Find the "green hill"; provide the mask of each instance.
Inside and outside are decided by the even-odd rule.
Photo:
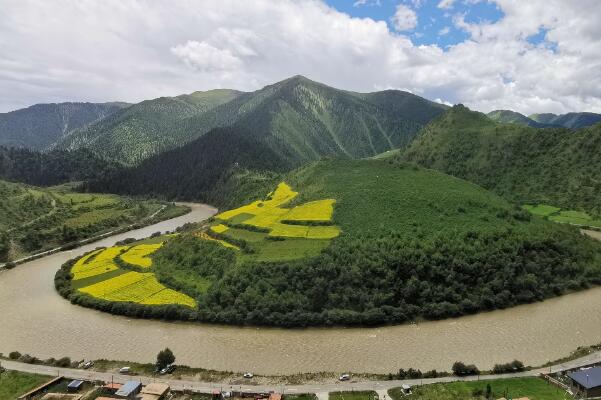
[[[114,195],[104,194],[74,193],[66,187],[43,188],[8,182],[0,180],[0,262],[17,259],[28,254],[35,253],[67,244],[110,230],[138,222],[158,211],[165,205],[156,218],[166,218],[186,210],[157,201],[135,200]]]
[[[546,127],[552,127],[553,125],[551,124],[540,122],[527,117],[525,115],[509,110],[496,110],[487,114],[488,117],[494,121],[498,122],[507,123],[512,123],[535,127],[541,128]]]
[[[601,122],[601,114],[586,112],[573,112],[560,115],[550,113],[536,114],[529,115],[529,118],[540,123],[561,126],[568,128],[575,129],[591,126],[600,122]]]
[[[74,130],[95,122],[116,112],[128,104],[122,103],[60,103],[58,104],[38,104],[27,108],[5,113],[0,113],[0,145],[10,147],[20,147],[38,150],[45,150],[55,145],[57,141]]]
[[[463,106],[456,106],[427,126],[406,150],[400,158],[474,182],[519,203],[548,204],[563,208],[589,211],[596,215],[601,215],[601,180],[598,172],[601,167],[601,125],[584,128],[575,131],[563,128],[537,129],[520,125],[495,123],[483,114],[471,111]]]
[[[435,171],[389,160],[334,160],[317,162],[280,176],[264,180],[251,188],[237,187],[229,193],[236,198],[247,198],[242,208],[217,215],[210,228],[173,237],[153,255],[152,270],[160,282],[195,299],[198,309],[183,313],[184,317],[216,322],[286,326],[396,323],[424,318],[443,318],[535,301],[601,282],[601,244],[580,234],[576,228],[550,222],[535,216],[476,185]],[[128,315],[146,315],[181,318],[174,310],[153,311],[142,305],[130,304],[116,307],[83,294],[74,294],[60,287],[77,303]],[[66,282],[61,274],[59,282]]]
[[[152,155],[193,141],[215,128],[239,127],[297,166],[303,162],[331,155],[353,158],[371,156],[406,144],[423,125],[445,110],[446,106],[431,102],[411,94],[398,91],[363,94],[335,89],[300,76],[296,76],[250,93],[243,93],[223,90],[197,93],[193,98],[163,98],[140,103],[85,129],[70,135],[61,146],[68,148],[89,148],[102,155],[110,155],[120,162],[135,164]],[[202,106],[197,105],[199,97],[203,99]]]

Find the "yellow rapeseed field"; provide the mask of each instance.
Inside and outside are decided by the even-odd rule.
[[[91,295],[95,297],[110,300],[111,293],[115,292],[146,278],[152,274],[148,274],[131,271],[113,278],[108,279],[80,289],[80,291]]]
[[[323,200],[311,201],[295,207],[291,210],[288,213],[285,217],[286,220],[305,221],[330,221],[332,217],[333,211],[334,199],[325,199]]]
[[[115,257],[128,248],[127,246],[117,246],[109,248],[95,251],[83,257],[77,261],[70,271],[73,273],[73,279],[76,280],[82,279],[98,275],[118,269],[117,265],[113,261]]]
[[[326,199],[308,202],[290,209],[282,207],[299,194],[283,181],[278,186],[274,192],[270,193],[265,201],[257,201],[239,208],[218,214],[215,218],[219,220],[226,221],[242,214],[249,214],[253,216],[245,220],[243,224],[269,229],[269,236],[274,236],[294,238],[321,239],[331,239],[340,235],[340,229],[335,226],[312,226],[282,223],[288,221],[297,221],[302,224],[302,221],[319,221],[326,222],[331,221],[333,213],[334,199]],[[224,231],[228,228],[222,224],[211,227],[214,232]],[[223,242],[224,246],[232,247],[231,243]]]
[[[145,268],[150,268],[152,265],[152,259],[147,256],[158,250],[164,243],[158,243],[156,244],[142,244],[135,246],[131,248],[120,256],[121,259],[127,263]]]
[[[222,233],[228,230],[228,228],[227,226],[222,224],[218,224],[218,225],[213,226],[212,225],[211,230],[217,233]]]
[[[178,304],[188,306],[194,308],[196,307],[196,303],[194,299],[186,295],[171,289],[166,288],[150,296],[141,301],[140,304],[152,305],[171,304]]]
[[[332,239],[340,235],[340,228],[336,226],[310,226],[307,232],[307,239]]]
[[[255,215],[262,214],[289,202],[297,196],[299,192],[294,192],[289,185],[283,182],[278,185],[275,191],[268,195],[268,200],[260,201],[256,201],[250,204],[232,210],[226,211],[215,216],[215,218],[223,220],[228,220],[240,214],[245,213]]]
[[[81,292],[86,293],[92,296],[109,301],[132,302],[143,304],[179,304],[192,307],[196,306],[195,301],[190,297],[167,288],[158,281],[153,273],[142,273],[131,271],[122,275],[79,289]],[[167,291],[164,295],[153,297],[163,291]]]
[[[297,238],[304,238],[307,236],[308,226],[300,225],[290,225],[278,223],[271,226],[271,230],[269,234],[271,236],[275,236]]]

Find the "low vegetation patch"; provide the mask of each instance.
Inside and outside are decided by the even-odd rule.
[[[463,382],[441,383],[413,387],[410,398],[418,400],[458,400],[456,399],[468,400],[472,399],[477,400],[506,398],[507,399],[526,397],[532,400],[565,400],[567,395],[565,391],[540,378],[534,377],[519,378],[501,379]],[[401,388],[390,389],[388,393],[393,400],[401,400],[405,398]]]
[[[535,205],[525,205],[522,207],[533,214],[541,216],[551,221],[561,223],[565,223],[580,226],[580,227],[601,228],[601,219],[595,218],[583,211],[567,210],[563,210],[560,208],[543,204],[539,204]]]
[[[342,391],[338,392],[329,392],[329,400],[378,400],[378,394],[373,391]]]
[[[0,374],[0,399],[14,399],[43,384],[51,380],[53,377],[15,371],[6,371]]]

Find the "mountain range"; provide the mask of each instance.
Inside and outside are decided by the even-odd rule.
[[[67,149],[88,148],[100,154],[111,154],[116,160],[132,166],[153,155],[189,143],[215,128],[240,127],[295,165],[326,156],[340,156],[353,158],[369,156],[404,145],[430,120],[444,111],[447,107],[408,93],[394,90],[364,94],[335,89],[300,76],[296,76],[253,92],[246,93],[228,90],[197,92],[191,95],[145,101],[122,110],[106,119],[72,133],[58,143],[58,147]]]
[[[488,117],[497,122],[520,124],[539,128],[554,127],[563,127],[573,129],[577,129],[593,125],[597,123],[601,122],[601,114],[586,112],[575,112],[559,115],[550,113],[534,114],[527,116],[511,110],[496,110],[487,114]]]
[[[125,103],[59,103],[57,104],[38,104],[27,108],[5,113],[0,113],[0,145],[11,147],[20,147],[38,150],[47,150],[55,145],[72,131],[101,120],[129,105]]]

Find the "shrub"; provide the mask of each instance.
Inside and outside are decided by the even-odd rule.
[[[68,357],[64,357],[55,361],[54,364],[57,367],[67,368],[71,366],[71,359]]]
[[[14,351],[9,353],[9,359],[14,360],[16,360],[20,358],[21,357],[21,353],[17,351]]]
[[[521,361],[517,360],[508,363],[502,364],[495,364],[492,371],[495,374],[509,373],[522,371],[525,369],[524,365]]]
[[[453,374],[459,376],[478,375],[480,372],[478,368],[475,365],[471,364],[467,365],[462,362],[455,362],[452,367]]]
[[[19,361],[24,363],[33,364],[39,361],[36,357],[31,356],[28,354],[24,354],[20,356],[18,360]]]

